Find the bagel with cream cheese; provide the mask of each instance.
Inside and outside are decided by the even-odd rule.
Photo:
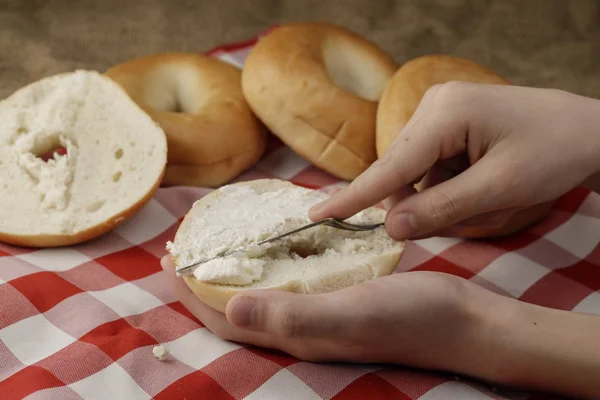
[[[168,53],[141,57],[116,66],[104,73],[123,87],[130,97],[160,125],[167,135],[168,149],[167,168],[162,182],[162,186],[179,185],[217,187],[230,181],[257,162],[265,151],[267,140],[266,133],[244,98],[241,88],[241,72],[237,67],[213,57],[199,54]]]
[[[0,221],[0,242],[29,247],[52,247],[72,245],[95,238],[113,229],[132,216],[152,197],[159,185],[166,165],[167,145],[165,134],[144,111],[139,108],[117,84],[96,71],[76,71],[44,78],[19,89],[0,103],[0,164],[0,206],[4,212]]]
[[[195,203],[180,225],[173,241],[166,244],[175,266],[185,266],[216,255],[228,249],[245,249],[229,256],[218,258],[198,266],[193,275],[183,277],[186,283],[199,299],[212,308],[224,313],[228,300],[239,292],[250,289],[267,288],[302,293],[320,293],[333,291],[393,273],[403,253],[405,243],[391,239],[383,226],[373,231],[353,232],[322,226],[312,228],[260,247],[252,245],[257,242],[297,228],[311,222],[307,216],[307,209],[328,197],[325,193],[297,186],[289,182],[273,179],[261,179],[227,185],[212,192]],[[373,224],[385,221],[385,210],[377,208],[369,208],[350,218],[349,222]]]
[[[259,40],[246,59],[242,74],[242,88],[248,103],[262,122],[291,149],[314,165],[341,179],[352,180],[376,160],[375,135],[377,103],[387,83],[397,69],[397,65],[391,56],[372,42],[352,32],[336,26],[322,23],[295,23],[278,27]]]

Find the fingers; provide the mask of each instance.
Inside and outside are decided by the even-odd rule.
[[[314,220],[330,217],[347,218],[364,209],[379,203],[401,189],[405,188],[422,176],[441,158],[449,158],[464,151],[468,126],[468,118],[466,117],[464,103],[455,102],[456,85],[436,86],[428,91],[419,105],[413,116],[396,138],[387,153],[353,181],[349,186],[327,200],[313,207],[309,212],[310,218]]]
[[[383,200],[384,209],[388,210],[392,208],[396,204],[407,197],[416,193],[417,191],[412,185],[408,185],[401,188],[387,198]]]
[[[228,304],[225,315],[207,306],[198,299],[181,278],[176,276],[173,263],[168,255],[160,261],[169,282],[181,303],[213,333],[222,339],[268,348],[278,349],[305,360],[316,360],[335,359],[340,357],[333,343],[339,342],[339,331],[344,330],[343,324],[356,323],[348,311],[347,301],[341,301],[338,294],[316,295],[302,295],[273,290],[258,290],[245,292],[232,298]],[[352,355],[344,353],[345,358]]]
[[[306,338],[334,338],[344,321],[351,317],[344,310],[343,304],[333,301],[336,295],[306,295],[274,290],[250,291],[236,295],[228,304],[226,311],[227,320],[233,325],[257,332],[263,332],[278,338],[288,340]]]
[[[419,237],[438,231],[442,231],[462,221],[477,215],[493,211],[502,201],[504,193],[497,193],[494,177],[488,171],[499,171],[499,161],[492,157],[483,158],[472,167],[453,178],[426,189],[397,203],[388,213],[386,219],[386,228],[391,236],[398,240]]]
[[[416,138],[410,131],[403,134],[405,138],[401,145],[394,145],[385,155],[359,176],[347,187],[332,196],[324,202],[312,208],[309,213],[310,218],[314,220],[330,217],[345,219],[366,208],[373,206],[387,198],[399,190],[404,188],[421,175],[436,162],[437,153],[430,150],[438,146],[430,135],[420,135]]]

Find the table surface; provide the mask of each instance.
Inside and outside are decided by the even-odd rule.
[[[473,399],[542,399],[546,396],[509,391],[453,375],[380,365],[317,364],[303,362],[284,354],[224,341],[213,335],[175,299],[165,282],[159,260],[165,253],[165,243],[173,238],[179,222],[193,202],[211,190],[204,188],[175,187],[160,189],[147,205],[131,220],[101,238],[71,248],[30,250],[0,245],[0,396],[4,399],[185,399],[276,399]],[[409,242],[396,272],[415,270],[443,271],[461,276],[496,292],[547,307],[600,314],[600,196],[578,188],[562,197],[548,218],[520,234],[505,239],[482,242],[438,238]],[[273,177],[289,180],[297,184],[326,191],[346,184],[319,170],[274,139],[266,155],[253,169],[240,176],[236,181]],[[211,55],[241,67],[255,39],[245,43],[228,45],[211,51]],[[168,360],[161,362],[152,355],[152,348],[160,343],[171,353]]]

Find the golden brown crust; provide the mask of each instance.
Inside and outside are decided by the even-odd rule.
[[[221,60],[199,54],[167,53],[143,57],[126,62],[110,69],[104,74],[119,84],[129,95],[166,132],[168,148],[167,168],[161,185],[183,185],[217,187],[230,181],[257,162],[265,151],[267,140],[266,133],[244,98],[241,88],[241,70]]]
[[[476,83],[503,84],[509,84],[508,81],[491,70],[472,61],[448,55],[430,55],[413,59],[401,66],[389,82],[381,97],[377,113],[377,125],[376,144],[378,158],[386,152],[396,136],[411,118],[426,91],[433,86],[451,81],[464,81]]]
[[[129,208],[105,221],[84,231],[78,232],[71,235],[16,235],[0,232],[0,242],[15,246],[35,248],[45,248],[70,246],[86,242],[99,237],[114,229],[134,216],[154,195],[159,188],[162,177],[164,173],[164,168],[156,182],[146,194],[133,204]]]
[[[375,143],[375,123],[377,103],[385,85],[396,70],[397,66],[392,57],[374,44],[354,33],[332,25],[320,23],[299,23],[281,26],[271,32],[257,43],[246,60],[242,76],[242,87],[245,97],[256,114],[269,129],[294,151],[320,168],[342,179],[352,180],[376,160]]]

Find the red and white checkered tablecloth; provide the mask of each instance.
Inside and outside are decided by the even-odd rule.
[[[410,399],[414,400],[453,399],[485,400],[490,399],[542,399],[546,396],[509,392],[448,374],[376,365],[316,364],[303,362],[281,353],[226,342],[213,335],[176,300],[165,282],[159,260],[165,253],[165,242],[173,238],[179,222],[194,201],[208,193],[209,189],[177,187],[161,189],[137,216],[114,231],[94,241],[64,249],[29,250],[0,245],[0,398],[5,399],[238,399]],[[397,271],[434,270],[456,274],[503,294],[548,307],[600,314],[600,197],[580,188],[563,196],[547,220],[513,237],[487,242],[435,238],[409,243]],[[274,139],[268,152],[254,169],[240,176],[238,180],[272,177],[287,179],[297,184],[325,190],[346,184],[315,168]],[[212,51],[212,55],[241,67],[255,40],[246,43],[222,47]],[[163,344],[170,353],[169,361],[161,362],[152,355],[152,347]]]

